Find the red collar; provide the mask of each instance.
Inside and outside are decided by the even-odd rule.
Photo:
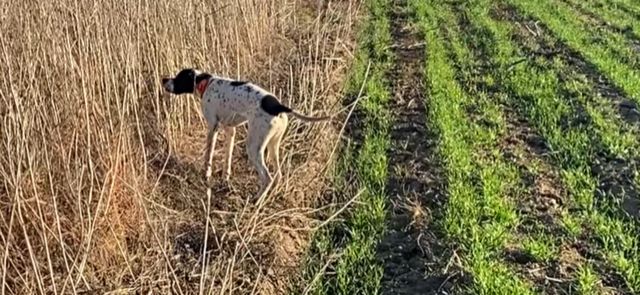
[[[211,78],[207,79],[205,79],[201,81],[196,85],[196,89],[200,94],[202,96],[206,90],[208,85],[211,80]]]

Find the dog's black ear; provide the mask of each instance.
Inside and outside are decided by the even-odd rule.
[[[195,81],[195,85],[198,85],[201,81],[210,79],[213,76],[207,73],[200,73],[196,76]]]

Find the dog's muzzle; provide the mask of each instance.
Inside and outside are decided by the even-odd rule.
[[[162,84],[164,89],[169,92],[173,92],[174,88],[174,83],[173,79],[167,78],[163,78],[162,80]]]

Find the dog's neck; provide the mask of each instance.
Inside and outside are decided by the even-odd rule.
[[[200,80],[196,85],[196,90],[200,96],[203,96],[205,91],[206,91],[208,85],[211,80],[211,77],[210,77]]]
[[[208,85],[209,85],[213,78],[213,75],[203,72],[198,72],[195,79],[196,84],[195,91],[196,91],[198,95],[202,97],[207,89]]]

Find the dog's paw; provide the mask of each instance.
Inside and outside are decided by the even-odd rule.
[[[212,178],[213,170],[212,166],[207,165],[206,164],[204,168],[205,174],[204,172],[205,180],[209,181],[207,180],[210,180]]]

